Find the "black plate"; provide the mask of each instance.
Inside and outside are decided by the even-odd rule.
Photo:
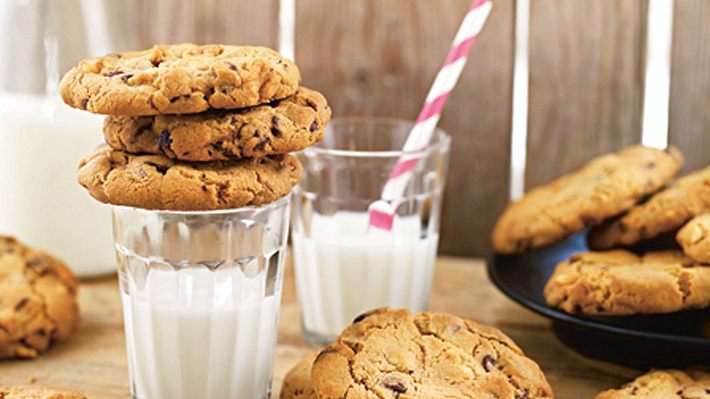
[[[555,245],[514,256],[494,254],[489,258],[488,267],[489,278],[504,293],[518,303],[552,320],[554,332],[564,344],[585,355],[636,368],[663,367],[682,367],[694,364],[710,364],[710,309],[662,315],[627,316],[621,317],[594,317],[570,315],[547,306],[543,294],[545,284],[557,264],[574,253],[588,250],[585,233],[580,233]]]

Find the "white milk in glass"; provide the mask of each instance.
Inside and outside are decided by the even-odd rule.
[[[101,131],[102,117],[71,109],[60,102],[59,98],[31,95],[2,93],[0,97],[0,183],[2,190],[0,197],[0,234],[14,236],[31,246],[48,251],[62,259],[80,276],[95,275],[115,270],[115,262],[111,235],[110,210],[91,198],[76,180],[77,164],[104,140]]]
[[[140,399],[265,399],[270,389],[280,294],[264,297],[266,273],[251,278],[238,269],[210,271],[205,268],[188,268],[184,270],[150,270],[143,286],[130,288],[132,295],[122,294],[128,354],[134,397]]]
[[[421,219],[419,215],[397,218],[391,232],[372,229],[368,232],[368,217],[367,213],[339,212],[332,216],[313,215],[310,226],[311,236],[306,237],[296,229],[292,235],[296,267],[296,281],[304,327],[307,331],[329,337],[336,337],[360,313],[377,307],[386,306],[422,311],[428,307],[436,256],[438,235],[430,233],[425,239],[421,237]]]

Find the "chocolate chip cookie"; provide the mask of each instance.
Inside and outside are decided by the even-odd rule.
[[[157,45],[148,50],[108,55],[82,61],[65,75],[60,84],[60,93],[64,101],[72,107],[100,114],[137,116],[144,115],[197,113],[212,109],[233,109],[253,106],[284,98],[296,94],[300,81],[300,73],[295,64],[271,49],[261,47],[180,44],[176,45]]]
[[[0,387],[0,399],[88,399],[84,395],[73,392],[56,390],[37,386],[16,386],[18,387],[6,388]]]
[[[302,167],[296,158],[291,155],[285,155],[228,162],[219,161],[200,163],[191,163],[171,160],[161,155],[134,155],[102,146],[79,164],[78,181],[97,200],[104,203],[158,210],[189,211],[202,211],[264,205],[272,202],[288,194],[302,176]]]
[[[323,138],[324,129],[331,117],[331,110],[322,94],[302,87],[294,96],[265,105],[240,110],[211,112],[192,115],[163,115],[143,117],[109,116],[104,125],[105,141],[113,148],[132,153],[162,154],[169,158],[190,161],[205,161],[239,159],[245,157],[259,157],[301,150]]]
[[[284,379],[283,385],[280,394],[280,399],[318,399],[318,397],[313,389],[311,381],[311,376],[312,366],[315,360],[315,355],[311,355],[303,359],[292,368],[287,374]]]
[[[633,245],[643,240],[653,238],[663,233],[674,231],[680,227],[693,217],[710,211],[710,166],[702,170],[692,173],[677,180],[666,189],[654,195],[645,202],[630,209],[627,213],[592,230],[589,236],[589,246],[594,249],[606,249],[623,245]]]
[[[546,285],[544,295],[549,306],[555,307],[572,314],[601,315],[623,315],[668,313],[692,309],[704,308],[710,306],[710,267],[702,265],[689,258],[679,251],[668,251],[650,252],[640,256],[626,250],[614,250],[605,252],[591,252],[576,254],[558,265]]]
[[[312,383],[319,399],[422,398],[493,398],[506,399],[525,398],[532,399],[553,397],[552,390],[537,364],[525,356],[515,343],[497,329],[486,327],[448,314],[426,313],[413,314],[408,311],[382,308],[358,316],[351,326],[347,327],[335,343],[323,349],[314,362],[312,373]]]
[[[710,213],[706,213],[692,219],[678,232],[676,239],[683,249],[684,253],[695,260],[702,263],[710,264]]]
[[[492,244],[498,253],[518,253],[553,243],[588,227],[593,226],[630,208],[645,196],[658,190],[674,177],[682,165],[683,157],[675,147],[662,150],[636,145],[592,160],[580,170],[561,177],[547,185],[533,189],[507,208],[497,222],[492,235]]]
[[[641,376],[619,389],[614,389],[603,392],[596,396],[595,399],[710,399],[710,374],[697,370],[685,372],[677,370],[655,370]]]
[[[53,343],[67,339],[75,330],[79,320],[79,312],[77,302],[78,282],[68,268],[61,261],[50,255],[30,248],[9,237],[0,236],[0,359],[11,358],[34,358],[47,350]]]

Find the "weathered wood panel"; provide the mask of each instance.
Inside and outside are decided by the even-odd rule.
[[[710,2],[703,0],[676,0],[674,7],[674,35],[672,47],[670,108],[669,123],[669,141],[681,148],[686,157],[686,170],[693,170],[710,164]]]
[[[139,0],[132,0],[129,7],[134,14],[139,16],[137,29],[139,42],[142,47],[150,46],[155,43],[172,43],[183,42],[261,45],[278,48],[278,0],[153,0],[149,1]]]
[[[528,153],[526,188],[547,182],[561,174],[577,168],[592,157],[640,141],[643,99],[643,79],[647,5],[646,1],[533,0],[531,5],[529,68],[530,76]]]
[[[323,91],[332,104],[335,117],[361,115],[415,118],[459,24],[469,5],[470,0],[372,0],[350,1],[297,0],[296,59],[303,74],[304,84]],[[443,218],[441,252],[463,255],[481,255],[487,251],[489,233],[495,218],[507,201],[508,191],[514,13],[512,0],[497,0],[487,25],[475,46],[472,59],[450,101],[440,125],[453,136],[450,172]]]

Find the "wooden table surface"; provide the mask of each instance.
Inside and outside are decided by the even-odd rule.
[[[483,261],[476,259],[441,257],[438,261],[431,304],[432,311],[447,312],[500,328],[519,344],[527,354],[540,364],[552,385],[558,399],[579,399],[592,398],[601,390],[618,386],[633,378],[638,372],[582,357],[563,346],[553,335],[548,321],[514,303],[496,290],[487,278]],[[39,359],[31,361],[0,361],[0,385],[12,385],[34,383],[60,388],[82,391],[92,399],[130,398],[120,302],[117,281],[113,276],[101,279],[83,281],[80,295],[82,322],[76,335],[66,343],[59,344]],[[286,272],[277,355],[274,373],[274,398],[278,398],[283,376],[298,359],[314,350],[306,345],[301,336],[292,267],[289,261]]]

